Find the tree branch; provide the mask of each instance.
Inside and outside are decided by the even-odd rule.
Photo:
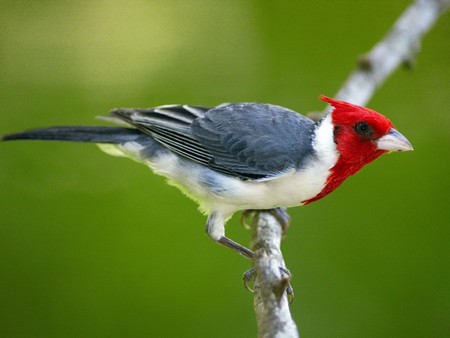
[[[254,251],[254,267],[256,272],[254,305],[259,331],[259,337],[290,337],[294,338],[299,337],[297,327],[291,316],[286,291],[289,284],[290,277],[281,271],[280,267],[285,269],[285,265],[280,247],[282,236],[282,229],[276,218],[270,212],[264,211],[257,213],[253,221],[251,246]]]
[[[375,91],[394,70],[402,63],[409,66],[413,64],[414,54],[419,51],[421,38],[433,25],[437,19],[450,5],[450,0],[416,0],[408,7],[394,25],[390,31],[370,52],[359,58],[357,67],[350,75],[337,94],[335,98],[361,105],[366,104],[373,95]],[[254,305],[258,326],[258,337],[299,337],[297,327],[290,314],[286,291],[289,281],[281,272],[280,267],[285,267],[284,261],[280,247],[282,234],[281,225],[270,213],[261,211],[256,215],[252,228],[252,241],[251,246],[255,253],[253,263],[256,271]]]
[[[429,31],[439,16],[447,9],[450,4],[450,0],[416,0],[407,8],[388,33],[369,53],[359,57],[357,68],[352,72],[336,95],[336,99],[347,101],[360,105],[365,105],[370,99],[388,76],[401,64],[411,67],[414,65],[414,55],[420,51],[420,42],[423,35]]]

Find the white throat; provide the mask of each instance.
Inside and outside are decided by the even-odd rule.
[[[334,127],[332,121],[331,113],[328,113],[326,116],[316,128],[315,133],[314,131],[313,147],[316,153],[317,153],[317,157],[321,159],[322,164],[326,166],[330,169],[334,166],[337,161],[339,154],[334,141]]]

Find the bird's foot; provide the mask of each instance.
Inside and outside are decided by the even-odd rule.
[[[283,237],[286,236],[291,220],[291,218],[288,213],[286,209],[286,208],[285,208],[280,207],[269,210],[270,214],[275,217],[280,225],[281,225]]]
[[[243,274],[243,283],[245,288],[250,292],[254,293],[254,289],[249,286],[248,283],[252,281],[254,278],[256,274],[256,272],[255,268],[252,268],[248,270]],[[291,303],[294,299],[294,291],[290,283],[288,282],[287,284],[286,291],[288,298],[288,302]],[[279,267],[281,273],[281,277],[284,279],[290,280],[292,275],[288,269],[281,267]]]
[[[276,218],[277,222],[281,225],[283,237],[285,236],[289,227],[291,219],[287,212],[286,208],[279,207],[277,208],[262,211],[267,211]],[[251,229],[251,224],[248,223],[247,220],[248,219],[252,220],[258,212],[263,210],[244,210],[241,214],[240,221],[243,226],[247,229]]]
[[[251,224],[246,222],[248,220],[252,221],[258,211],[259,210],[245,210],[241,212],[240,221],[240,222],[244,227],[245,229],[250,230],[251,228]]]

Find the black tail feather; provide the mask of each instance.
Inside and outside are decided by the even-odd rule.
[[[3,136],[2,141],[21,140],[39,140],[62,141],[88,142],[99,143],[109,143],[116,144],[134,140],[143,134],[142,132],[136,129],[116,127],[96,126],[57,126],[45,128],[28,130]]]

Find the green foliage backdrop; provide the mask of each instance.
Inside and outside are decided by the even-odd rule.
[[[386,32],[410,1],[192,1],[2,1],[0,5],[0,134],[33,127],[67,124],[95,124],[94,116],[105,114],[113,107],[146,107],[170,103],[184,103],[210,105],[235,101],[273,102],[301,112],[324,109],[318,94],[333,95],[352,68],[357,55],[369,50]],[[250,263],[210,241],[204,234],[205,219],[191,202],[142,165],[104,155],[94,145],[26,142],[0,144],[0,337],[252,337],[256,334],[251,295],[243,289],[240,278]],[[414,71],[398,70],[367,105],[389,116],[403,134],[415,145],[415,152],[385,156],[368,167],[327,198],[308,207],[291,209],[293,222],[283,246],[297,296],[291,310],[304,337],[450,337],[449,207],[450,85],[450,21],[447,13],[425,39]],[[229,236],[247,244],[249,234],[235,218],[228,225]]]

